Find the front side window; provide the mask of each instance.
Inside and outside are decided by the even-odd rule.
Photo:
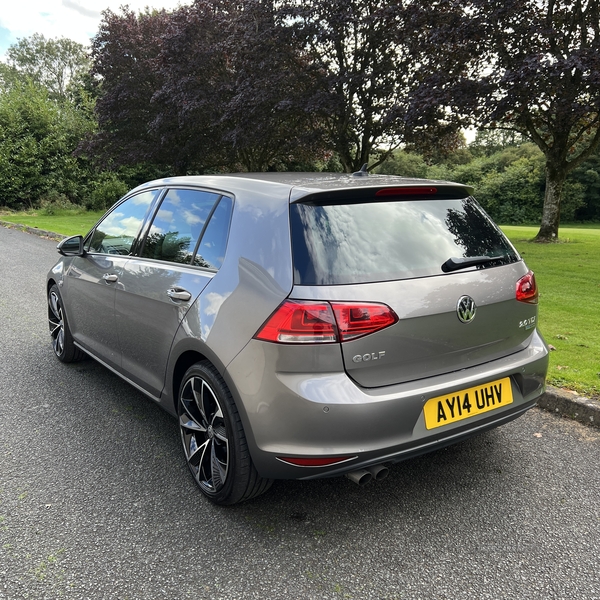
[[[443,265],[450,259],[489,257],[494,259],[471,268],[487,268],[518,261],[519,257],[503,234],[472,198],[454,199],[432,199],[321,205],[300,203],[291,205],[291,218],[295,284],[304,285],[326,285],[374,282],[440,275],[444,273]]]
[[[133,243],[139,234],[147,212],[160,190],[150,190],[133,196],[118,205],[110,212],[104,218],[96,227],[85,248],[87,252],[95,253],[127,255],[131,253]]]

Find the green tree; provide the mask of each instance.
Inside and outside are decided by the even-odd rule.
[[[45,198],[63,195],[71,200],[78,200],[82,194],[82,187],[87,176],[85,165],[72,154],[79,142],[90,130],[93,125],[80,113],[68,105],[59,105],[49,97],[48,91],[32,83],[18,83],[0,93],[0,205],[16,208],[27,206],[33,207]]]
[[[574,215],[575,220],[593,221],[600,222],[600,151],[596,151],[593,155],[571,172],[569,179],[573,184],[578,184],[583,190],[582,204],[578,208]]]
[[[463,80],[454,89],[455,105],[474,116],[480,124],[520,133],[535,143],[543,153],[545,161],[545,194],[540,228],[536,238],[537,242],[557,240],[567,176],[590,157],[600,145],[600,0],[471,0],[464,4],[472,26],[471,37],[480,41],[480,52],[471,59],[471,71],[465,71]]]
[[[378,167],[375,170],[376,173],[383,174],[397,175],[405,177],[416,178],[427,178],[429,167],[425,160],[421,155],[401,150],[396,150]]]
[[[6,64],[2,68],[0,75],[6,83],[28,80],[47,89],[50,97],[56,100],[66,100],[70,91],[81,86],[90,66],[90,59],[84,46],[67,38],[46,39],[43,35],[37,33],[27,38],[20,39],[8,48]]]

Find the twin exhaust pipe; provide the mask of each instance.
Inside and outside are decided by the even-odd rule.
[[[361,487],[372,480],[380,481],[386,478],[389,473],[389,469],[383,465],[375,465],[364,469],[360,469],[347,473],[346,477]]]

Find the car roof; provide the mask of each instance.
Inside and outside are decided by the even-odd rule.
[[[248,193],[281,199],[283,197],[289,198],[289,202],[295,202],[307,196],[322,193],[385,187],[404,188],[432,186],[468,195],[473,194],[473,189],[466,185],[445,181],[411,178],[392,175],[366,174],[362,172],[354,174],[339,173],[265,172],[260,173],[238,173],[222,175],[209,175],[169,177],[148,182],[132,190],[136,192],[152,187],[177,186],[188,186],[208,188],[234,194],[239,197]]]

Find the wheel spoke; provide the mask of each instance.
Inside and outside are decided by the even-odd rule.
[[[52,337],[56,337],[58,331],[62,326],[62,324],[49,319],[49,322],[50,334]]]
[[[180,427],[188,431],[195,432],[199,432],[206,433],[206,427],[199,423],[191,416],[187,410],[187,407],[184,406],[184,414],[180,414]]]
[[[208,425],[208,420],[205,412],[203,403],[204,385],[205,385],[204,381],[198,378],[194,378],[191,383],[192,392],[195,403],[198,410],[201,418],[204,424]]]
[[[188,453],[187,459],[191,466],[196,467],[200,466],[204,459],[204,458],[209,441],[208,439],[199,446],[198,446],[196,438],[193,434],[190,438]]]
[[[196,426],[201,427],[205,432],[207,424],[206,420],[202,414],[199,407],[198,397],[194,388],[194,380],[190,380],[185,385],[182,391],[180,405],[190,421],[196,424]],[[183,418],[183,414],[179,416]]]
[[[228,444],[228,439],[226,436],[226,430],[223,424],[219,424],[221,425],[215,426],[213,428],[214,434],[217,439],[224,443]]]
[[[63,354],[65,346],[65,337],[63,313],[58,295],[53,290],[49,295],[48,299],[49,307],[48,323],[54,351],[59,357]]]
[[[219,406],[212,390],[208,384],[204,381],[202,382],[201,405],[201,410],[207,424],[212,424],[214,417],[215,411],[220,410]]]
[[[218,489],[222,487],[225,481],[227,474],[227,460],[224,464],[218,459],[216,449],[216,444],[213,443],[211,450],[211,471],[213,487],[216,489]]]
[[[53,292],[50,294],[49,301],[50,307],[52,311],[56,318],[60,321],[62,321],[62,317],[61,312],[57,295]]]
[[[62,327],[61,326],[56,337],[54,340],[54,346],[56,354],[62,354],[64,347],[64,328]]]
[[[211,440],[207,440],[203,445],[203,451],[199,462],[198,481],[203,486],[210,488],[214,487],[212,483],[211,465],[212,447],[213,445]]]

